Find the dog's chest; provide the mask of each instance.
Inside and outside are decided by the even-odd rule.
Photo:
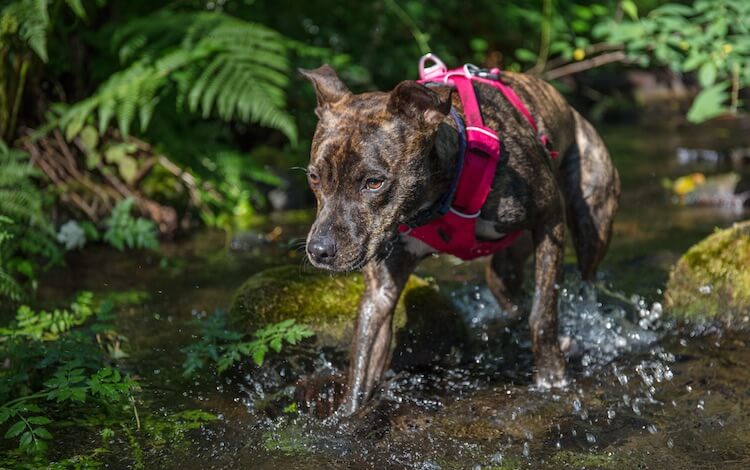
[[[439,253],[436,249],[419,239],[402,233],[401,240],[404,245],[406,251],[418,258],[422,258],[430,254]],[[477,239],[490,241],[499,239],[506,235],[496,231],[494,222],[483,219],[478,219],[475,226],[475,235]]]

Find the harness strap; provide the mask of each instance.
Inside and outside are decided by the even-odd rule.
[[[488,75],[496,77],[498,79],[489,79],[474,75],[473,80],[485,83],[499,90],[511,104],[527,121],[539,136],[539,138],[545,148],[549,153],[550,157],[554,159],[559,156],[559,152],[552,149],[549,137],[544,133],[539,134],[539,128],[535,119],[523,101],[511,87],[504,83],[500,78],[500,69],[492,69]]]
[[[463,105],[466,124],[467,142],[467,156],[464,162],[464,168],[459,180],[458,186],[452,206],[460,213],[469,217],[477,217],[489,194],[497,165],[500,159],[500,140],[496,132],[484,124],[472,81],[472,78],[464,76],[454,76],[452,79]]]

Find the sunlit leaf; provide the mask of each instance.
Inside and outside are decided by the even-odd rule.
[[[715,82],[717,73],[717,68],[713,62],[706,62],[700,67],[698,74],[699,83],[705,88],[712,86]]]
[[[637,6],[634,1],[630,0],[623,0],[620,4],[623,10],[632,20],[637,21],[638,19],[638,10]]]
[[[726,112],[724,104],[728,98],[727,85],[722,83],[703,89],[696,97],[687,115],[688,120],[692,122],[697,123],[716,117]]]

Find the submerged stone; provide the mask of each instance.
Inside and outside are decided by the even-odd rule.
[[[318,271],[303,271],[299,266],[282,266],[261,272],[251,277],[236,293],[230,308],[230,319],[234,327],[244,331],[252,331],[265,325],[291,319],[308,326],[315,332],[318,345],[346,348],[350,343],[359,302],[364,290],[362,274],[335,274]],[[411,276],[401,296],[394,316],[393,325],[395,349],[393,358],[395,364],[408,365],[424,364],[449,353],[454,346],[459,346],[467,336],[465,325],[447,297],[443,295],[435,284],[416,276]]]
[[[698,323],[716,320],[731,328],[739,328],[744,326],[750,313],[750,221],[745,221],[723,230],[719,230],[694,246],[686,252],[671,271],[665,296],[668,310],[674,318],[691,323]]]

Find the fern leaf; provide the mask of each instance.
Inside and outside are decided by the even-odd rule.
[[[86,19],[86,12],[84,8],[81,0],[66,0],[66,3],[76,16],[82,19]]]
[[[16,20],[19,25],[18,35],[45,63],[48,60],[46,35],[49,24],[49,18],[47,0],[17,0],[7,4],[2,10],[2,16],[8,15]]]
[[[101,133],[114,118],[123,134],[128,134],[136,117],[142,130],[147,129],[157,97],[175,90],[178,105],[187,104],[188,110],[207,118],[215,114],[222,120],[252,122],[280,130],[293,142],[297,138],[295,121],[285,109],[285,87],[288,83],[290,68],[287,57],[290,41],[271,29],[217,12],[177,12],[167,8],[156,14],[134,20],[118,29],[114,36],[120,59],[126,62],[135,58],[139,59],[105,81],[92,96],[68,109],[60,118],[60,123],[75,131],[92,114],[97,114]]]

